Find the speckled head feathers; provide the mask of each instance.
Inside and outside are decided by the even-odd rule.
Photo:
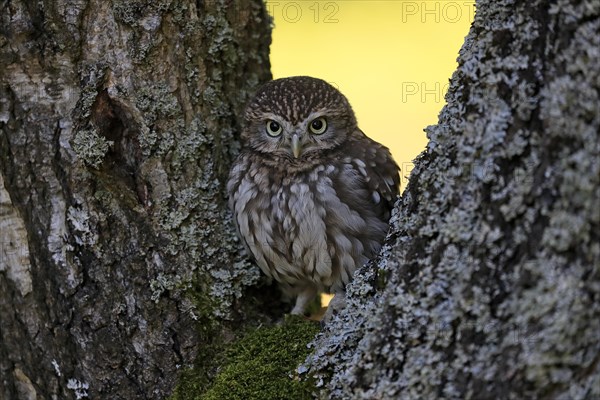
[[[349,115],[354,116],[350,104],[344,95],[330,84],[323,80],[306,76],[297,76],[278,79],[268,82],[260,88],[246,110],[246,120],[261,118],[266,111],[285,117],[290,123],[295,124],[305,119],[312,113],[327,109],[330,114]]]

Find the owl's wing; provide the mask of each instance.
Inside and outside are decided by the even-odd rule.
[[[399,194],[400,184],[399,167],[392,157],[388,148],[366,136],[362,131],[358,130],[350,142],[350,148],[348,154],[351,158],[351,162],[364,179],[364,183],[376,206],[380,206],[381,218],[386,220],[389,219],[390,213]]]
[[[248,154],[243,149],[231,168],[227,185],[228,201],[229,207],[232,213],[233,220],[237,235],[240,239],[248,255],[251,259],[255,259],[255,257],[248,242],[242,233],[239,224],[239,218],[241,213],[245,212],[245,204],[237,204],[236,197],[240,195],[238,191],[245,175],[250,165]]]

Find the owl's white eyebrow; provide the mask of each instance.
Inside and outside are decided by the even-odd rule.
[[[309,115],[306,119],[307,121],[311,121],[317,118],[327,116],[327,113],[324,111],[316,111],[309,114]]]
[[[286,120],[281,117],[282,116],[277,114],[271,113],[264,113],[263,116],[264,118],[262,119],[267,120],[273,120],[282,124],[287,122]]]

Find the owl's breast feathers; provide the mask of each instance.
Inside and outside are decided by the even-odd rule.
[[[349,282],[354,271],[378,253],[387,232],[389,217],[399,189],[398,167],[391,157],[388,150],[365,136],[360,132],[345,150],[308,169],[294,171],[282,165],[276,166],[265,164],[261,158],[249,150],[244,150],[232,168],[228,185],[229,201],[239,233],[247,248],[263,271],[280,282],[292,285],[313,284],[321,290],[339,291]]]

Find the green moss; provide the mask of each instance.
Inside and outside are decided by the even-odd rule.
[[[282,325],[257,328],[248,332],[245,336],[233,344],[223,353],[220,371],[209,388],[205,391],[206,380],[204,376],[206,368],[198,368],[184,372],[171,400],[184,400],[199,399],[203,400],[244,399],[310,399],[313,391],[312,382],[298,379],[296,367],[305,360],[310,351],[307,346],[319,330],[319,325],[312,321],[307,321],[299,317],[289,316]]]

